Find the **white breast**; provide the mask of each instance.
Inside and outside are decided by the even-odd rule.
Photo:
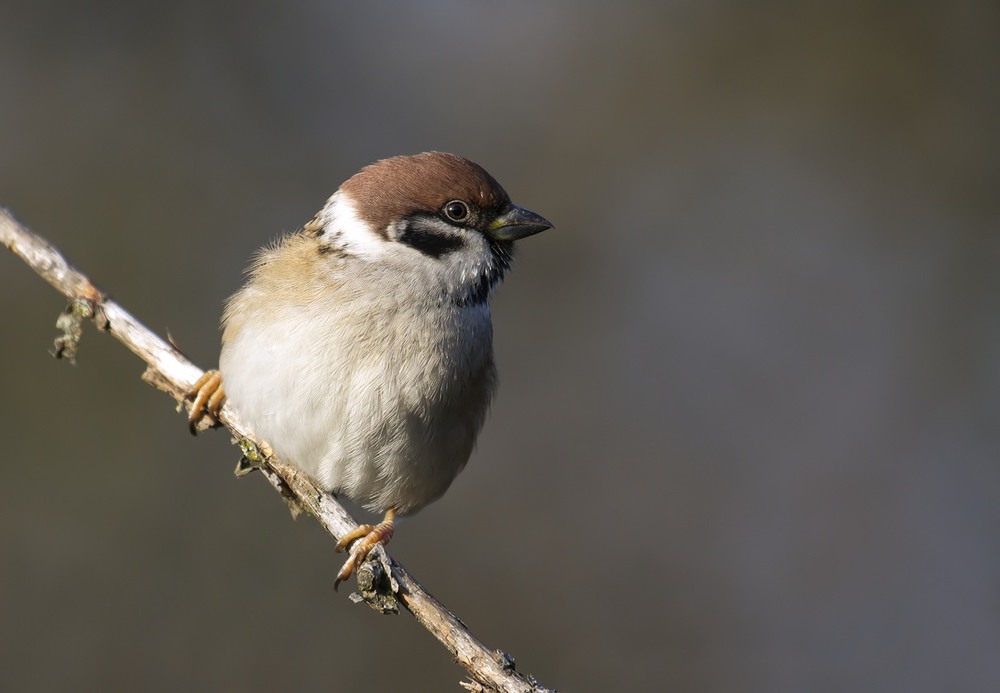
[[[219,361],[229,401],[282,458],[294,463],[327,490],[343,494],[376,511],[394,507],[401,513],[412,512],[442,495],[468,459],[493,392],[492,331],[488,305],[462,307],[355,301],[334,306],[322,300],[309,305],[275,305],[269,302],[245,320],[225,344]]]

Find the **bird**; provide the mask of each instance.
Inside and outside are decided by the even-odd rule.
[[[467,463],[493,397],[497,378],[492,343],[493,331],[489,299],[510,268],[515,242],[554,227],[543,217],[513,203],[504,188],[482,166],[455,154],[434,151],[382,159],[361,169],[342,184],[310,222],[257,253],[241,287],[225,304],[219,369],[207,371],[191,389],[190,427],[206,416],[213,424],[227,401],[280,458],[300,469],[324,491],[349,498],[384,518],[376,524],[362,524],[337,542],[337,551],[351,549],[334,586],[347,580],[375,546],[393,537],[396,515],[411,515],[442,496]]]

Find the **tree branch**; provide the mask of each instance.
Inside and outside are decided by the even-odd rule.
[[[87,277],[72,266],[54,246],[22,225],[6,210],[0,207],[0,242],[23,260],[38,274],[69,299],[70,305],[56,324],[66,333],[55,340],[54,356],[74,359],[83,319],[92,319],[100,330],[108,332],[148,364],[143,380],[174,397],[180,405],[191,406],[186,395],[203,372],[175,348],[157,336],[91,283]],[[396,611],[396,603],[401,604],[442,643],[473,680],[461,683],[466,689],[475,691],[494,690],[506,693],[542,693],[550,690],[515,671],[513,658],[501,651],[489,649],[469,631],[459,619],[434,598],[395,561],[379,547],[357,573],[363,600],[384,613]],[[357,524],[331,494],[324,493],[294,467],[277,459],[232,408],[227,405],[220,412],[220,421],[233,435],[240,445],[249,468],[259,468],[270,482],[293,507],[293,513],[302,508],[309,512],[335,540],[352,530]]]

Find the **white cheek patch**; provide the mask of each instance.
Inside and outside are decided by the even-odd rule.
[[[342,248],[351,253],[370,260],[377,259],[385,253],[387,243],[365,222],[360,219],[353,203],[338,190],[328,201],[318,216],[326,236],[326,242],[333,246]]]

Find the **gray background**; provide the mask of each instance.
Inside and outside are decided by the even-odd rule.
[[[216,364],[220,307],[255,248],[307,221],[342,180],[375,158],[430,149],[456,151],[484,164],[520,203],[552,219],[557,229],[524,242],[514,271],[494,300],[501,391],[471,464],[444,499],[400,525],[392,552],[489,644],[512,652],[520,667],[561,690],[824,691],[986,691],[1000,688],[1000,318],[1000,47],[997,3],[847,2],[820,3],[273,3],[6,3],[0,6],[0,199],[157,332],[169,332],[204,367]],[[88,330],[76,369],[45,354],[62,300],[15,259],[1,255],[0,686],[3,690],[456,690],[461,671],[408,616],[385,620],[331,591],[339,559],[314,522],[292,520],[261,478],[233,479],[236,452],[218,431],[193,440],[169,400],[139,382],[141,364],[113,340]]]

